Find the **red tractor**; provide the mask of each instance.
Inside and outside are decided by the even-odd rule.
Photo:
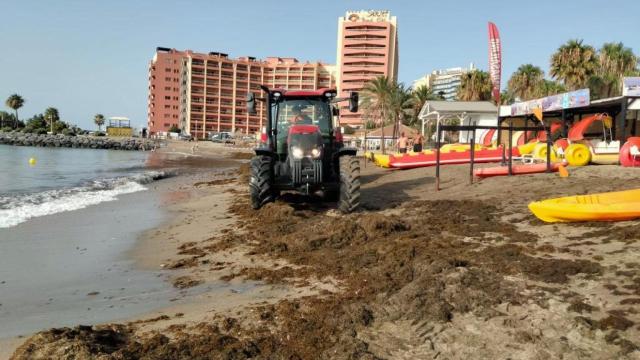
[[[338,115],[339,110],[336,104],[342,101],[349,101],[349,110],[356,113],[358,109],[358,94],[354,92],[347,98],[337,98],[336,90],[326,89],[307,91],[289,91],[281,89],[271,89],[261,86],[266,96],[262,98],[256,98],[252,92],[247,95],[247,106],[249,113],[256,114],[256,99],[266,103],[267,120],[261,136],[260,144],[255,150],[255,155],[251,161],[250,192],[252,207],[258,209],[267,203],[273,201],[279,196],[281,191],[295,191],[306,194],[322,193],[325,198],[331,198],[338,201],[338,209],[344,213],[353,212],[360,204],[360,167],[355,148],[344,147],[340,127],[334,127],[334,116]]]

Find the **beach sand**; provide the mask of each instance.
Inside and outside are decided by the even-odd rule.
[[[200,284],[214,284],[215,291],[187,297],[187,301],[119,324],[45,331],[30,338],[17,350],[15,359],[75,356],[88,359],[100,354],[133,359],[142,355],[159,358],[299,358],[303,359],[528,358],[640,358],[640,306],[640,221],[614,223],[544,224],[531,215],[525,206],[531,201],[557,196],[634,188],[639,170],[608,166],[570,167],[571,177],[564,179],[554,174],[492,178],[468,185],[468,166],[450,166],[442,168],[441,191],[434,191],[434,168],[394,171],[381,169],[362,164],[362,210],[354,214],[340,215],[333,205],[290,194],[256,212],[247,205],[247,165],[214,176],[206,173],[182,179],[176,197],[167,203],[172,219],[147,233],[131,253],[142,269],[171,269],[170,282],[181,289]]]

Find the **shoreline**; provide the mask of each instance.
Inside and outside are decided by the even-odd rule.
[[[176,187],[185,193],[168,205],[172,219],[145,234],[131,254],[144,269],[163,268],[171,270],[171,281],[182,279],[178,284],[209,286],[209,291],[187,298],[183,302],[115,324],[80,331],[114,331],[126,337],[120,351],[140,343],[160,357],[183,352],[197,358],[212,346],[220,356],[240,351],[280,356],[348,358],[357,354],[387,358],[417,358],[439,356],[453,358],[514,356],[527,358],[565,355],[630,358],[637,354],[640,317],[633,291],[640,267],[635,257],[640,239],[637,221],[614,224],[541,224],[525,211],[528,201],[574,192],[587,193],[632,187],[637,171],[610,167],[571,168],[568,180],[549,174],[485,180],[467,185],[467,166],[446,166],[440,192],[433,192],[433,168],[386,172],[370,164],[362,169],[362,211],[351,215],[339,215],[331,204],[308,202],[293,196],[253,212],[246,202],[246,168],[237,174],[230,170],[218,178],[196,173]],[[51,356],[70,346],[87,346],[83,337],[67,329],[61,339],[47,332],[48,340],[33,338],[27,342]],[[163,338],[167,345],[157,348],[155,335]],[[229,342],[223,347],[214,346],[221,336]]]
[[[132,262],[132,268],[140,272],[163,273],[162,280],[169,289],[174,288],[178,296],[173,299],[167,304],[150,311],[143,311],[133,316],[116,317],[109,321],[129,321],[175,306],[176,300],[182,301],[188,296],[191,289],[180,290],[172,286],[169,276],[171,271],[158,266],[146,266],[144,256],[136,255],[136,248],[141,247],[147,233],[171,223],[171,206],[184,199],[180,197],[188,192],[180,189],[189,186],[198,181],[206,181],[217,174],[229,172],[229,166],[237,161],[227,161],[229,152],[237,152],[236,149],[224,149],[223,156],[219,156],[219,149],[206,149],[214,153],[196,154],[191,154],[180,148],[179,144],[159,151],[159,155],[166,156],[162,164],[153,162],[149,165],[153,168],[165,169],[170,166],[177,166],[183,169],[176,174],[178,175],[147,184],[148,189],[140,193],[128,194],[118,197],[117,201],[100,203],[86,208],[58,213],[32,219],[25,223],[18,226],[30,228],[38,227],[37,223],[46,223],[58,219],[67,219],[88,213],[103,212],[105,208],[116,209],[129,206],[130,198],[148,197],[151,192],[162,208],[164,220],[139,234],[129,249],[124,252],[118,261]],[[32,335],[27,333],[17,337],[3,337],[0,341],[0,359],[8,358],[15,349],[27,338]],[[221,164],[223,169],[203,169],[212,162]],[[197,290],[197,293],[211,291],[204,286],[199,286],[204,290]],[[175,248],[167,250],[175,254]],[[241,286],[235,286],[243,291]],[[5,231],[12,231],[13,227]],[[95,290],[88,290],[84,292],[91,292]]]

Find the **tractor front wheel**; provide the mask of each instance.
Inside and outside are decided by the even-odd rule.
[[[251,161],[250,167],[251,165],[250,185],[250,192],[251,204],[253,209],[259,209],[267,203],[275,201],[275,192],[273,188],[273,178],[272,159],[267,156],[254,156]]]
[[[360,204],[360,167],[359,160],[353,156],[343,156],[339,158],[340,187],[339,191],[338,208],[343,213],[349,213],[354,211]]]

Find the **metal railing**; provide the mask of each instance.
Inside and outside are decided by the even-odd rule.
[[[438,125],[436,129],[436,182],[436,191],[440,191],[440,149],[442,145],[442,139],[441,134],[445,131],[466,131],[471,132],[470,151],[470,177],[469,182],[473,184],[475,151],[475,142],[476,130],[497,130],[498,134],[504,130],[508,130],[508,152],[509,156],[507,157],[505,151],[505,147],[499,144],[502,148],[502,166],[507,165],[509,176],[513,175],[513,131],[523,131],[526,139],[527,131],[545,131],[547,148],[546,157],[546,172],[551,173],[551,149],[553,142],[551,138],[550,127],[542,124],[535,126],[515,126],[511,123],[507,126],[500,125],[496,126],[488,126],[476,125],[475,122],[471,125]]]

